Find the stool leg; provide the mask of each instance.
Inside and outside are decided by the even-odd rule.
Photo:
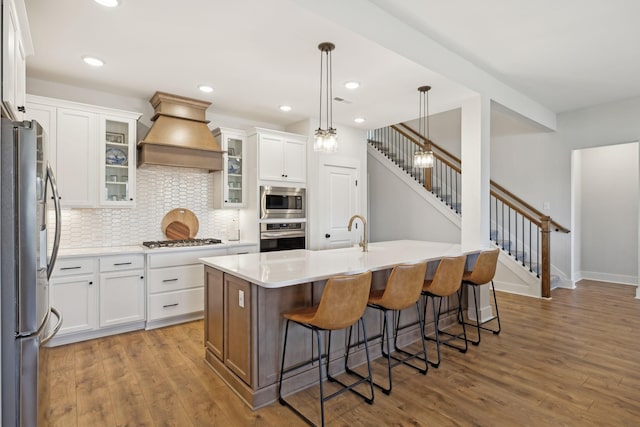
[[[317,337],[318,355],[318,361],[319,383],[320,396],[321,416],[321,425],[324,426],[324,395],[323,390],[322,369],[322,365],[321,361],[322,357],[322,342],[320,332],[317,328],[313,328],[314,332],[315,332]]]
[[[370,361],[369,351],[368,344],[368,339],[364,320],[361,316],[360,321],[362,327],[364,338],[365,351],[366,355],[368,372],[368,376],[367,378],[370,385],[371,394],[371,398],[364,400],[369,404],[373,404],[374,398],[374,386],[371,366]],[[350,338],[351,336],[351,327],[350,329]]]
[[[383,310],[384,319],[383,328],[385,334],[383,337],[383,343],[386,338],[387,344],[387,351],[386,355],[388,364],[388,370],[389,386],[388,388],[380,387],[383,392],[388,395],[391,393],[392,387],[392,373],[391,350],[391,342],[389,329],[388,325],[387,314],[387,310]],[[385,348],[384,347],[382,342],[381,344],[381,348]],[[384,350],[383,351],[383,355],[385,355]]]
[[[437,363],[430,362],[433,367],[438,368],[441,360],[440,353],[440,338],[439,321],[440,313],[441,309],[442,297],[438,297],[439,299],[438,309],[436,310],[435,296],[431,295],[432,306],[433,310],[434,318],[434,325],[436,341],[437,349]]]
[[[330,359],[331,339],[331,330],[329,330],[328,333],[328,343],[327,347],[326,366],[326,372],[327,378],[329,382],[335,382],[334,378],[330,375],[329,366]]]
[[[285,331],[284,343],[283,348],[282,359],[280,373],[280,377],[278,387],[278,393],[279,401],[281,405],[287,405],[282,396],[281,389],[282,391],[282,383],[284,372],[284,366],[286,351],[288,334],[289,324],[291,320],[287,319]]]
[[[472,286],[473,288],[474,299],[474,303],[476,315],[476,322],[477,332],[478,336],[477,341],[472,341],[472,344],[476,345],[480,345],[479,344],[481,340],[480,329],[480,321],[478,305],[478,301],[476,293],[476,286]]]
[[[425,332],[424,330],[425,322],[423,318],[421,318],[421,313],[419,305],[419,301],[416,301],[416,307],[418,316],[418,320],[420,331],[422,350],[424,357],[425,364],[425,368],[418,371],[424,375],[426,375],[428,370],[428,360],[425,340],[424,339]]]
[[[497,330],[493,330],[491,331],[495,334],[499,334],[501,330],[500,316],[499,315],[498,306],[496,296],[495,286],[494,285],[493,280],[491,280],[491,285],[493,292],[494,301],[496,312],[497,321],[498,325],[498,329]]]

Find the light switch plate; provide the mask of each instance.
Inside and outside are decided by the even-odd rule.
[[[238,301],[239,306],[242,308],[246,307],[245,306],[245,295],[243,290],[239,290]]]

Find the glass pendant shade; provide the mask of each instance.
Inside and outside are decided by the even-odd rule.
[[[424,151],[420,149],[414,153],[414,160],[413,158],[414,167],[419,168],[429,168],[433,167],[434,163],[434,156],[432,150]]]
[[[423,140],[417,151],[414,154],[413,163],[415,168],[432,168],[434,165],[434,152],[430,149],[429,128],[429,110],[428,93],[431,88],[430,86],[422,86],[418,88],[420,94],[419,113],[419,134]],[[423,138],[426,130],[426,140]],[[426,146],[426,150],[422,148]]]
[[[314,151],[319,152],[333,153],[337,151],[338,146],[337,139],[337,134],[336,129],[331,128],[327,130],[325,130],[318,128],[315,133],[314,147]]]
[[[332,153],[337,151],[338,146],[337,135],[337,131],[332,125],[332,74],[331,53],[335,47],[333,43],[325,42],[317,46],[321,52],[320,81],[319,126],[315,133],[315,138],[313,148],[315,152],[319,152]],[[323,116],[324,116],[326,128],[322,129]],[[323,113],[323,103],[325,108]]]

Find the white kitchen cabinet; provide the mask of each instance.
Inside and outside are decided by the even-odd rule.
[[[62,207],[90,208],[96,205],[96,191],[97,187],[95,174],[97,162],[96,154],[97,148],[96,133],[97,123],[95,114],[79,110],[58,108],[56,114],[57,143],[56,164],[56,176]]]
[[[97,327],[97,297],[98,277],[96,271],[94,258],[75,258],[67,260],[62,259],[57,262],[53,275],[50,281],[50,295],[51,305],[60,311],[63,316],[63,323],[54,340],[57,340],[64,335],[93,330]]]
[[[2,35],[2,103],[7,116],[15,120],[23,120],[25,109],[26,69],[26,56],[32,53],[31,40],[23,0],[4,0],[2,4],[2,22],[3,26]]]
[[[62,327],[49,344],[54,346],[145,328],[145,300],[144,255],[135,253],[93,257],[78,257],[62,258],[58,260],[50,281],[50,291],[51,305],[59,310],[63,317]]]
[[[259,171],[258,175],[260,181],[270,181],[298,183],[306,183],[306,152],[307,138],[302,135],[298,135],[284,132],[272,131],[256,128],[253,137],[257,142],[258,150],[258,167]]]
[[[147,253],[147,330],[168,325],[199,319],[203,317],[204,303],[204,267],[199,258],[241,253],[257,252],[257,244],[240,244],[227,247],[212,247],[180,248],[169,250],[163,249],[156,252]]]
[[[99,115],[100,135],[100,182],[99,187],[101,191],[100,205],[109,207],[120,206],[134,206],[136,163],[135,159],[136,151],[136,123],[134,119],[115,116]]]
[[[222,149],[225,153],[223,157],[223,170],[214,172],[213,177],[213,187],[214,193],[213,208],[241,208],[246,206],[246,200],[248,180],[246,170],[246,157],[248,153],[246,149],[246,138],[244,132],[236,130],[224,128],[217,128],[212,132],[220,144]]]
[[[56,173],[62,206],[69,208],[123,207],[131,207],[135,206],[136,142],[136,121],[141,114],[31,95],[27,95],[27,118],[38,120],[48,138],[50,161]]]

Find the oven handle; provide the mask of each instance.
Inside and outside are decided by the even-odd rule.
[[[297,231],[280,231],[276,232],[262,232],[260,235],[262,240],[266,240],[283,238],[300,237],[305,237],[305,232]]]

